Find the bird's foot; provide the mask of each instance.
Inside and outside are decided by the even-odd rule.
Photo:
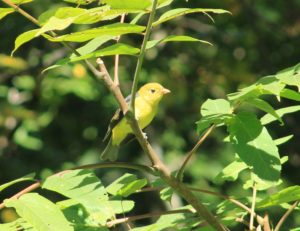
[[[148,138],[146,133],[142,132],[143,138],[147,140]]]

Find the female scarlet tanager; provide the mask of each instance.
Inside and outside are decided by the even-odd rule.
[[[135,116],[141,129],[142,129],[149,125],[152,120],[156,114],[158,106],[160,101],[164,95],[170,93],[170,91],[157,83],[148,83],[141,87],[137,93],[135,100]],[[108,143],[101,155],[101,159],[105,160],[108,159],[111,161],[116,161],[117,157],[119,146],[127,141],[132,135],[132,130],[126,119],[123,115],[122,111],[119,108],[111,120],[109,127],[104,139],[105,141],[109,136],[110,138]],[[130,96],[125,99],[129,103],[131,97]]]

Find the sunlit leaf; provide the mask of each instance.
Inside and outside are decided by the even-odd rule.
[[[139,49],[125,44],[119,43],[115,44],[110,46],[96,51],[85,55],[79,56],[72,58],[69,59],[69,62],[74,62],[86,59],[99,57],[104,56],[109,56],[118,54],[121,55],[134,55],[138,54],[140,50]]]
[[[287,107],[276,110],[276,113],[281,117],[287,114],[292,113],[299,111],[300,111],[300,106],[289,106],[291,107]],[[268,124],[270,123],[276,120],[277,119],[273,118],[275,117],[269,114],[267,114],[260,119],[260,120],[263,126],[264,125]]]
[[[297,185],[295,186],[288,187],[274,194],[273,192],[273,194],[257,203],[256,206],[258,208],[264,208],[272,206],[276,206],[284,203],[291,202],[295,201],[300,200],[300,186]]]
[[[25,176],[9,182],[4,184],[0,185],[0,192],[4,190],[5,188],[10,187],[10,186],[20,182],[27,181],[34,181],[34,178],[35,174],[31,174],[26,176]]]
[[[150,0],[142,0],[144,1],[138,0],[125,0],[119,1],[121,0],[102,0],[101,2],[109,5],[113,9],[135,9],[144,10],[148,8],[152,5],[152,1]]]
[[[277,138],[279,139],[274,140],[275,144],[278,146],[287,142],[293,138],[293,135],[289,135],[281,138]]]
[[[170,42],[198,42],[203,43],[208,45],[212,45],[212,44],[206,41],[197,39],[189,36],[179,35],[171,35],[159,40],[152,40],[147,42],[146,50],[154,47],[161,43]]]
[[[235,181],[238,177],[239,173],[248,168],[248,167],[245,163],[240,160],[235,160],[224,168],[215,178],[214,181],[217,183],[221,183],[225,181]]]
[[[159,19],[153,23],[153,26],[156,26],[160,24],[170,20],[178,17],[184,15],[192,13],[213,13],[220,14],[225,13],[229,13],[231,12],[221,9],[213,9],[197,8],[193,9],[187,8],[176,8],[178,9],[173,9],[161,15]]]
[[[71,224],[67,221],[63,214],[56,205],[49,200],[43,197],[36,193],[28,193],[23,195],[17,199],[8,199],[4,201],[4,202],[7,207],[11,207],[15,208],[19,216],[23,218],[34,227],[37,231],[56,231],[58,230],[73,231]]]
[[[266,112],[271,115],[275,118],[282,124],[283,124],[283,122],[281,118],[277,113],[273,107],[267,102],[261,99],[257,98],[252,98],[254,99],[249,99],[245,102],[251,105],[260,109],[261,110]]]
[[[126,173],[122,176],[109,185],[106,189],[107,191],[108,192],[113,195],[119,195],[125,197],[126,197],[135,192],[139,190],[147,184],[147,180],[145,179],[137,179],[137,177],[135,175]]]
[[[53,38],[49,38],[50,41],[56,42],[67,41],[78,42],[82,42],[90,40],[100,36],[115,36],[132,33],[140,33],[146,28],[143,26],[141,26],[124,23],[114,23],[116,24],[111,24],[109,25],[91,29],[86,30],[72,33],[70,34],[63,35]]]
[[[41,187],[48,190],[54,191],[63,195],[70,198],[91,197],[103,198],[107,198],[106,190],[99,180],[94,174],[93,172],[86,170],[71,170],[73,171],[68,171],[64,173],[54,175],[47,178]]]
[[[219,114],[219,115],[224,114],[232,114],[232,110],[230,104],[227,100],[223,99],[217,99],[213,100],[209,99],[202,104],[201,109],[201,115],[204,116],[214,115]]]
[[[296,101],[300,101],[300,93],[297,92],[290,89],[284,89],[280,92],[280,96],[282,97]]]
[[[11,8],[0,8],[0,20],[9,14],[14,12],[15,10]]]
[[[97,49],[102,45],[108,41],[113,39],[115,37],[113,36],[100,36],[96,38],[95,38],[92,40],[88,42],[88,43],[81,47],[76,49],[76,51],[82,55],[85,55],[91,53]],[[73,53],[70,57],[71,59],[77,56]]]
[[[36,34],[38,33],[39,29],[35,29],[33,30],[27,31],[21,34],[17,37],[15,41],[15,45],[14,49],[11,54],[12,56],[13,54],[19,47],[27,42],[28,42],[34,38],[35,38]]]
[[[261,124],[254,114],[246,112],[242,112],[233,118],[232,118],[229,124],[230,140],[236,152],[239,156],[252,170],[254,174],[264,181],[275,182],[279,181],[281,167],[279,155],[277,146],[268,132]]]

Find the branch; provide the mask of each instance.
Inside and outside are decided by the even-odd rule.
[[[250,231],[254,230],[254,218],[255,212],[256,196],[257,191],[256,189],[256,185],[254,182],[253,187],[253,191],[252,200],[251,211],[250,216],[249,229]]]
[[[128,110],[128,106],[122,93],[120,89],[112,80],[102,59],[100,58],[99,57],[96,61],[99,66],[100,74],[101,72],[103,76],[103,80],[107,87],[115,97],[119,105],[123,112],[123,114],[126,114]]]
[[[285,213],[281,218],[277,224],[274,230],[275,231],[279,231],[282,225],[293,210],[298,206],[299,202],[300,201],[297,201],[293,203],[293,204]]]
[[[185,213],[191,213],[195,212],[188,209],[177,209],[179,210],[174,210],[163,212],[148,213],[141,215],[139,215],[128,217],[117,219],[107,222],[107,227],[109,228],[115,225],[127,222],[130,222],[142,219],[145,219],[154,217],[158,217],[164,215],[170,214]]]
[[[196,144],[193,148],[187,155],[185,159],[176,176],[177,179],[181,181],[182,181],[184,172],[184,170],[188,162],[200,146],[205,140],[208,136],[214,129],[216,126],[217,125],[212,125],[203,135]]]
[[[35,183],[22,190],[13,196],[8,199],[17,199],[21,196],[36,189],[40,187],[41,183],[41,181],[40,183],[39,181]],[[0,205],[0,209],[2,209],[6,206],[5,205],[3,201]]]
[[[91,164],[79,166],[70,169],[70,170],[81,169],[89,169],[108,168],[120,168],[131,169],[149,173],[149,174],[153,175],[157,175],[153,168],[152,168],[148,166],[137,164],[121,162],[109,162],[105,163]]]

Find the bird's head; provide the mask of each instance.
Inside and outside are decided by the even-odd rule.
[[[138,92],[139,96],[139,97],[143,97],[147,102],[153,105],[158,103],[162,98],[164,95],[170,93],[170,90],[169,90],[165,88],[161,85],[157,83],[148,83],[141,87]]]

